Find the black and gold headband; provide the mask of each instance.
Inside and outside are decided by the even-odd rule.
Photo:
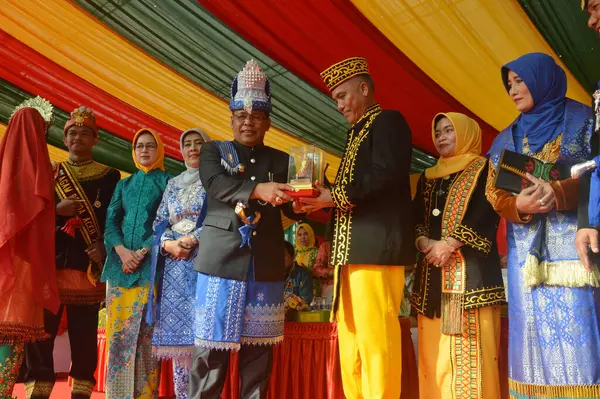
[[[352,57],[339,62],[329,67],[319,74],[330,92],[333,91],[338,85],[355,76],[363,74],[369,74],[367,62],[365,58],[359,57]]]

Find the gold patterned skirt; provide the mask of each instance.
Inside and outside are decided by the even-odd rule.
[[[463,311],[463,334],[451,335],[442,334],[440,318],[430,319],[422,315],[418,315],[418,330],[419,392],[420,398],[429,399],[494,398],[500,398],[500,385],[498,363],[500,344],[501,306],[488,306],[480,308]]]

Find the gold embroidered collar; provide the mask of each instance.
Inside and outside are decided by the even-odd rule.
[[[380,112],[382,107],[378,104],[374,104],[365,110],[364,114],[360,117],[358,121],[351,127],[353,127],[357,125],[367,118],[371,116],[373,113]]]

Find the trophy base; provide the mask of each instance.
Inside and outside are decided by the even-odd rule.
[[[284,192],[294,198],[306,197],[311,198],[315,198],[319,196],[320,192],[320,191],[314,188],[309,188],[305,189],[300,189],[297,191],[292,191],[284,190]]]

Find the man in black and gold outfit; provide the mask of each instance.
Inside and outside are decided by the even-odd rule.
[[[334,208],[333,222],[334,234],[331,250],[331,262],[336,268],[336,278],[334,302],[334,315],[337,319],[343,384],[346,398],[400,398],[401,363],[400,328],[398,320],[404,285],[404,265],[415,264],[415,256],[409,175],[412,145],[410,130],[400,111],[382,110],[374,98],[374,86],[364,58],[355,57],[340,62],[325,70],[321,75],[340,111],[350,124],[345,152],[331,190],[320,187],[320,196],[316,198],[301,198],[307,211],[328,207]]]
[[[105,224],[106,211],[117,183],[120,179],[120,171],[92,161],[92,148],[98,143],[98,129],[93,111],[83,106],[73,111],[64,128],[64,144],[69,148],[69,161],[61,163],[52,162],[55,174],[56,210],[56,258],[57,280],[61,302],[61,306],[57,315],[44,311],[45,330],[51,337],[47,340],[26,345],[26,357],[28,372],[26,378],[27,399],[49,398],[55,381],[53,354],[54,341],[58,330],[62,314],[66,310],[72,362],[70,375],[73,379],[72,399],[90,398],[95,382],[94,376],[97,362],[97,333],[99,305],[105,299],[105,285],[99,282],[102,266],[106,255],[102,237]]]

